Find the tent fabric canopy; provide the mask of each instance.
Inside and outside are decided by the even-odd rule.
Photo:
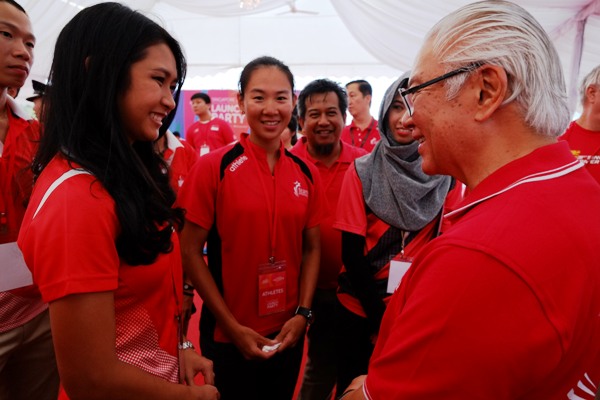
[[[261,0],[255,9],[240,8],[240,0],[128,0],[121,2],[157,20],[181,42],[189,62],[188,76],[192,81],[196,77],[213,75],[241,67],[257,56],[268,54],[279,58],[288,64],[296,76],[394,77],[410,68],[428,30],[444,15],[472,1],[462,0],[402,0]],[[583,76],[600,62],[600,0],[514,0],[537,18],[553,40],[561,57],[572,106],[576,104],[578,84]],[[30,16],[38,40],[35,51],[35,60],[31,78],[42,81],[46,79],[50,68],[54,44],[60,30],[80,9],[101,2],[97,0],[19,0]],[[293,4],[300,12],[290,13]],[[22,93],[32,90],[25,86]],[[300,11],[312,11],[318,14],[304,13]]]

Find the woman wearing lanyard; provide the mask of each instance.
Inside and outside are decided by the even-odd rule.
[[[390,260],[398,255],[403,266],[410,265],[410,258],[426,243],[437,235],[441,218],[441,212],[451,184],[451,177],[426,175],[421,168],[421,158],[417,150],[419,143],[412,138],[412,131],[404,127],[401,121],[406,109],[398,90],[407,86],[409,73],[405,73],[389,87],[385,94],[379,115],[381,139],[370,154],[357,159],[354,165],[348,169],[342,187],[336,219],[334,227],[342,230],[342,259],[345,267],[340,274],[338,292],[339,310],[336,332],[338,355],[338,392],[342,392],[356,376],[366,374],[369,360],[372,353],[382,317],[387,303],[398,282],[393,282],[390,264]]]
[[[319,173],[314,166],[288,153],[281,142],[281,133],[288,124],[296,101],[293,89],[293,77],[287,66],[272,57],[261,57],[250,62],[241,73],[238,98],[240,108],[247,118],[251,133],[242,135],[239,142],[214,151],[199,159],[180,190],[178,202],[186,211],[186,223],[181,236],[184,268],[204,302],[200,325],[200,342],[202,353],[214,361],[217,386],[224,400],[242,398],[291,399],[299,371],[306,328],[311,316],[310,307],[318,273],[320,216],[318,210],[320,191]],[[207,243],[208,266],[202,256],[203,244]]]

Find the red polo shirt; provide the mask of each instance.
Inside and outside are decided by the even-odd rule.
[[[542,147],[500,168],[479,184],[467,197],[461,207],[446,216],[452,220],[452,227],[440,237],[432,241],[419,253],[386,310],[363,390],[368,399],[489,399],[505,400],[524,399],[548,400],[572,398],[593,399],[600,379],[600,294],[600,188],[572,155],[567,144],[563,142]]]
[[[303,230],[320,225],[321,219],[320,205],[321,187],[319,173],[315,166],[291,154],[280,147],[280,155],[272,175],[267,163],[266,152],[248,140],[248,134],[243,134],[239,142],[214,151],[199,159],[188,176],[178,194],[178,204],[186,210],[186,219],[211,232],[207,245],[208,251],[208,264],[212,274],[230,311],[242,325],[250,327],[262,335],[267,335],[278,331],[288,319],[292,317],[298,304],[300,268],[302,261]],[[260,265],[268,262],[271,255],[277,261],[286,260],[286,311],[259,317],[258,296],[258,270]],[[213,314],[202,312],[202,319],[213,333],[215,341],[230,342],[216,323]],[[275,236],[275,252],[271,254],[271,235]],[[275,213],[275,225],[270,224]]]
[[[292,153],[313,163],[317,168],[320,174],[324,189],[325,197],[324,202],[321,206],[325,215],[320,227],[321,239],[321,256],[319,276],[317,287],[323,289],[335,289],[337,285],[337,278],[342,267],[341,250],[341,232],[332,228],[337,211],[343,179],[348,169],[356,158],[365,155],[367,151],[342,142],[341,152],[337,160],[329,167],[310,156],[306,137],[302,137],[291,150]]]
[[[378,121],[372,118],[368,126],[363,130],[358,127],[353,120],[350,125],[345,126],[342,132],[341,140],[354,146],[362,148],[370,153],[376,144],[380,139],[380,135],[378,129]]]

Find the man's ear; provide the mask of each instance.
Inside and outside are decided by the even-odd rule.
[[[297,119],[298,124],[300,128],[300,130],[303,130],[304,126],[304,119],[302,117],[298,116]]]
[[[477,111],[475,115],[475,121],[482,122],[489,118],[502,104],[506,97],[508,89],[508,79],[506,71],[500,66],[484,64],[477,69],[478,77],[477,81],[479,98],[477,104]]]
[[[600,100],[600,92],[599,94],[598,89],[595,84],[594,86],[593,84],[587,87],[585,91],[586,102],[591,103],[596,102]]]

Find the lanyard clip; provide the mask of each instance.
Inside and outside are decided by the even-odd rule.
[[[274,264],[275,262],[275,258],[274,256],[270,256],[269,258],[269,262],[270,264]]]

